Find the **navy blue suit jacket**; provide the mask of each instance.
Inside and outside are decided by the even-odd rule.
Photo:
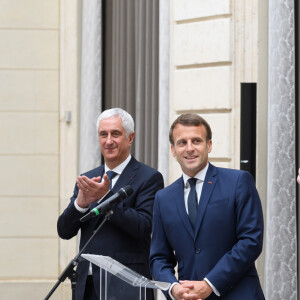
[[[184,202],[184,185],[182,177],[166,188],[157,193],[154,206],[153,231],[150,255],[150,266],[152,274],[155,280],[173,282],[177,281],[174,274],[174,268],[178,262],[178,274],[179,280],[202,280],[206,277],[221,294],[221,298],[212,293],[207,299],[249,300],[264,299],[263,294],[255,266],[255,261],[261,253],[263,244],[263,217],[260,199],[252,177],[248,172],[230,169],[218,168],[210,164],[203,185],[198,211],[195,232],[193,230],[189,221]]]
[[[101,228],[89,245],[85,252],[86,253],[109,256],[144,276],[150,279],[149,262],[150,239],[152,226],[152,217],[154,198],[156,192],[163,187],[163,179],[161,174],[157,171],[139,162],[133,156],[130,161],[118,179],[108,197],[126,185],[130,185],[133,189],[133,193],[114,208],[112,217]],[[75,185],[74,193],[68,206],[58,220],[57,227],[59,236],[64,239],[70,239],[77,235],[79,228],[81,232],[80,249],[85,244],[102,218],[96,217],[84,223],[80,223],[80,218],[86,214],[78,211],[73,204],[78,194],[78,187]],[[89,263],[86,260],[78,264],[77,271],[79,275],[76,291],[76,299],[79,300],[83,299],[87,274],[88,274]],[[104,175],[104,166],[100,166],[83,174],[90,178]],[[99,290],[99,268],[93,265],[93,279],[97,294]],[[113,292],[118,293],[122,293],[122,299],[127,299],[123,292],[119,289],[115,287]],[[91,209],[98,204],[94,203],[91,207]]]

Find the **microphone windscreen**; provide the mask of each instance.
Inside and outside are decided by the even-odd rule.
[[[127,195],[124,197],[126,197],[130,196],[133,192],[133,190],[131,186],[129,185],[126,186],[121,189],[125,191],[123,192]]]

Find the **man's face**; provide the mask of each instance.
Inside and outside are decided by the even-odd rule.
[[[193,177],[201,170],[205,167],[208,161],[208,153],[210,153],[212,148],[212,141],[206,142],[206,137],[207,133],[205,128],[203,125],[197,126],[184,126],[178,123],[173,130],[173,135],[174,145],[175,146],[171,145],[171,150],[173,155],[177,160],[181,167],[183,172],[189,176]]]
[[[110,169],[114,168],[124,161],[128,156],[130,152],[130,147],[133,141],[134,137],[134,132],[130,133],[128,137],[126,137],[126,133],[124,129],[122,124],[122,120],[118,116],[114,116],[107,119],[100,121],[98,131],[101,152],[103,156],[106,163]]]

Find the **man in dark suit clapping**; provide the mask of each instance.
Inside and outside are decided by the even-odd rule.
[[[100,199],[107,194],[111,195],[128,184],[132,187],[133,193],[126,199],[113,208],[113,214],[93,239],[87,248],[86,253],[109,256],[144,276],[150,279],[149,264],[149,257],[150,239],[152,224],[152,212],[155,193],[163,187],[163,179],[161,174],[148,166],[137,161],[129,152],[134,139],[134,122],[130,114],[119,108],[114,108],[102,112],[97,121],[97,125],[101,152],[104,158],[105,164],[78,176],[73,195],[68,206],[59,218],[57,226],[59,236],[64,239],[70,239],[76,235],[81,228],[80,248],[84,245],[92,234],[101,218],[94,218],[84,223],[79,222],[81,218],[98,204]],[[99,268],[84,261],[78,264],[77,271],[79,275],[76,291],[76,300],[90,300],[99,299],[100,277]],[[108,291],[108,299],[114,299],[133,300],[132,296],[126,288],[113,285]],[[153,295],[151,289],[147,293],[147,299],[152,299]]]

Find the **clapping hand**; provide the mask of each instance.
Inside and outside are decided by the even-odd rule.
[[[89,206],[92,203],[102,198],[109,190],[110,185],[110,181],[107,175],[108,174],[104,174],[102,182],[100,176],[91,178],[85,177],[87,176],[78,176],[76,181],[79,189],[79,191],[77,199],[77,203],[80,207],[84,208]]]

